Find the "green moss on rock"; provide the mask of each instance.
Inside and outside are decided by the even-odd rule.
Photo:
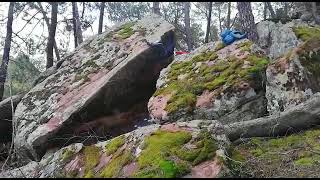
[[[120,28],[120,29],[117,34],[120,35],[121,38],[124,39],[128,38],[129,37],[133,34],[134,34],[134,29],[133,31],[132,26],[136,25],[135,24],[135,22],[130,22],[123,24]]]
[[[99,161],[100,153],[100,149],[97,147],[93,145],[91,146],[86,146],[84,149],[85,167],[85,177],[90,178],[90,177],[94,177],[93,169],[97,164]]]
[[[117,153],[114,154],[111,161],[105,168],[100,175],[102,177],[106,178],[119,177],[119,174],[121,170],[125,165],[130,163],[133,159],[133,154],[131,153],[131,149],[128,149],[123,152]]]
[[[125,135],[120,135],[122,136],[119,136],[111,140],[111,142],[106,145],[106,154],[108,155],[112,154],[117,151],[119,147],[121,147],[124,143],[125,145]]]
[[[316,38],[320,38],[320,27],[310,27],[304,26],[301,26],[293,28],[293,30],[297,37],[303,40],[304,41],[308,41],[306,40],[312,39],[316,37]]]
[[[265,57],[261,57],[254,54],[249,55],[246,59],[237,59],[236,57],[232,56],[225,60],[217,59],[218,57],[215,51],[207,51],[199,54],[186,61],[176,62],[172,64],[167,76],[168,80],[168,85],[159,89],[155,92],[154,96],[171,94],[172,95],[167,104],[165,109],[169,114],[185,108],[188,112],[192,112],[195,107],[197,95],[201,95],[204,90],[212,91],[221,87],[224,86],[230,87],[236,91],[238,86],[241,81],[250,82],[253,84],[261,84],[255,82],[261,80],[261,77],[265,70],[269,60]],[[253,42],[246,42],[239,45],[242,47],[251,46]],[[249,66],[243,69],[244,61],[249,62]],[[209,65],[205,62],[212,61],[214,65]],[[184,75],[184,78],[178,79],[179,75]],[[202,64],[196,68],[196,64],[200,62]]]
[[[134,176],[137,177],[163,177],[167,178],[171,177],[175,177],[182,173],[181,171],[186,171],[185,168],[186,166],[182,164],[178,164],[169,158],[172,154],[172,149],[180,147],[184,144],[191,140],[192,135],[188,132],[183,131],[177,132],[171,132],[159,130],[155,132],[150,136],[145,138],[145,149],[141,153],[141,154],[138,158],[139,171],[136,172]]]
[[[69,148],[65,148],[67,149],[64,149],[62,156],[62,160],[65,161],[69,160],[70,158],[74,153],[75,152],[71,149]]]

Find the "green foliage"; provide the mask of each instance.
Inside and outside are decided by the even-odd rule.
[[[5,83],[4,98],[11,96],[10,95],[10,91],[9,87],[8,80],[11,76],[12,88],[12,95],[19,94],[17,93],[25,92],[29,91],[32,87],[33,82],[37,77],[40,73],[40,72],[30,61],[28,56],[23,54],[21,54],[15,59],[10,60],[9,63],[7,79],[6,85]],[[2,59],[0,59],[0,64],[2,61]]]
[[[151,11],[147,3],[143,2],[109,2],[107,3],[106,4],[106,9],[108,13],[108,18],[112,21],[116,22],[131,21],[140,19],[145,15]]]

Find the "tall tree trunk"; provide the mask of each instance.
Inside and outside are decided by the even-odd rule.
[[[267,4],[268,3],[264,2],[264,8],[263,19],[266,20],[267,18]]]
[[[222,32],[222,28],[221,15],[221,5],[219,1],[218,8],[218,16],[219,26],[220,32]]]
[[[103,23],[104,10],[105,6],[105,2],[101,2],[100,10],[99,25],[98,34],[101,34],[102,33]]]
[[[160,12],[160,2],[153,2],[153,13],[160,15],[161,15]]]
[[[190,19],[190,2],[184,2],[184,16],[185,14],[184,20],[186,33],[187,45],[188,51],[191,51],[192,49],[192,36],[191,32]]]
[[[209,41],[210,28],[211,22],[212,7],[213,2],[209,2],[209,11],[207,19],[207,26],[205,38],[205,43],[208,43]]]
[[[267,6],[271,15],[271,16],[273,19],[276,18],[275,13],[272,7],[271,2],[266,2],[267,4]]]
[[[50,30],[50,23],[48,17],[47,18],[46,13],[43,8],[41,4],[41,2],[37,2],[39,6],[39,8],[41,12],[43,15],[45,21],[48,28],[48,33]],[[56,44],[56,40],[54,40],[54,48],[57,61],[57,62],[60,61],[60,57],[58,49]]]
[[[79,16],[77,4],[76,2],[72,2],[73,10],[73,17],[75,21],[76,33],[75,38],[77,38],[77,43],[80,44],[83,42],[83,39],[81,27],[81,22]]]
[[[284,13],[285,17],[288,17],[288,2],[284,2]]]
[[[54,42],[56,30],[57,21],[58,3],[56,2],[51,2],[52,9],[51,14],[51,22],[50,27],[48,40],[47,45],[47,60],[46,67],[47,69],[53,66],[53,52]]]
[[[228,9],[227,22],[227,29],[230,29],[230,23],[231,19],[230,21],[231,11],[231,2],[228,2]]]
[[[312,15],[315,21],[315,23],[319,25],[320,23],[320,19],[317,14],[317,9],[316,2],[309,2],[311,3],[312,11]]]
[[[10,2],[8,13],[7,29],[5,43],[4,47],[3,54],[2,62],[0,66],[0,100],[1,102],[4,94],[4,85],[6,80],[7,74],[7,70],[9,62],[10,50],[11,46],[12,34],[12,27],[14,8],[14,2]]]
[[[254,21],[254,17],[252,11],[250,2],[237,2],[237,7],[239,14],[239,21],[241,25],[241,30],[247,33],[247,36],[251,41],[256,42],[258,41],[258,35],[256,26]]]
[[[73,27],[74,39],[74,43],[75,49],[78,45],[77,34],[77,28],[76,27],[77,25],[75,17],[75,11],[74,6],[72,3],[72,7],[73,19],[72,17]]]

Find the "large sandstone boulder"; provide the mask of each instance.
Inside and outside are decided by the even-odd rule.
[[[253,119],[263,116],[266,112],[266,100],[264,96],[265,87],[264,83],[265,77],[265,70],[269,60],[261,49],[247,39],[243,39],[225,47],[219,42],[215,44],[207,44],[186,55],[177,56],[171,64],[160,73],[160,77],[157,82],[157,90],[153,96],[149,101],[148,106],[151,117],[161,122],[170,121],[187,121],[193,119],[215,119],[220,121],[225,124]]]
[[[39,160],[49,146],[65,145],[69,138],[62,138],[56,137],[68,134],[72,137],[73,130],[78,126],[92,120],[112,113],[116,107],[120,112],[124,111],[133,104],[151,96],[154,90],[155,83],[161,68],[165,63],[170,63],[168,57],[163,55],[157,48],[152,48],[151,43],[162,42],[163,48],[169,51],[173,51],[174,35],[173,31],[174,27],[154,14],[145,19],[138,21],[125,23],[114,27],[110,30],[99,35],[90,38],[84,42],[65,58],[59,66],[48,77],[44,76],[45,80],[39,80],[38,84],[24,96],[22,100],[18,105],[15,114],[15,118],[17,125],[17,134],[14,140],[15,151],[20,153],[21,157],[27,156],[32,159]]]
[[[259,38],[259,44],[261,48],[266,49],[266,50],[271,61],[273,61],[278,58],[285,54],[290,50],[298,45],[298,40],[292,29],[292,27],[298,22],[293,21],[289,23],[285,24],[280,23],[275,23],[271,21],[263,21],[257,24],[257,30]]]
[[[229,168],[231,163],[228,158],[230,151],[230,143],[228,139],[225,135],[223,126],[217,121],[195,120],[188,122],[183,122],[164,125],[152,125],[143,127],[129,133],[119,136],[114,139],[88,146],[78,143],[67,146],[53,153],[48,152],[39,163],[33,162],[21,168],[22,172],[26,171],[26,177],[105,177],[109,178],[114,177],[196,177],[204,177],[209,178],[230,176],[232,172]],[[12,177],[21,176],[18,168],[0,173],[0,177]],[[30,171],[30,167],[34,167],[33,171]]]
[[[267,77],[266,96],[268,100],[268,110],[270,114],[274,114],[280,111],[283,111],[295,106],[300,103],[305,101],[317,92],[320,92],[320,42],[320,27],[300,26],[294,26],[292,30],[299,41],[297,47],[293,47],[280,57],[275,60],[267,69],[266,73]]]

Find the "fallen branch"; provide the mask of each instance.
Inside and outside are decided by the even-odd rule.
[[[315,125],[320,125],[320,94],[316,94],[312,98],[301,104],[286,111],[282,112],[278,115],[269,116],[256,119],[248,121],[234,123],[229,125],[225,125],[227,135],[232,142],[240,138],[259,137],[273,137],[286,134],[288,131],[293,132],[293,129],[295,132],[307,129]]]

